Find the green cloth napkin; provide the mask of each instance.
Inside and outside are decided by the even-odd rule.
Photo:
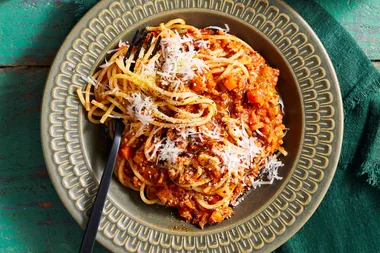
[[[339,80],[344,106],[345,115],[343,144],[341,156],[338,167],[330,188],[320,206],[303,228],[286,243],[275,252],[380,252],[380,200],[379,196],[380,176],[380,74],[346,30],[320,6],[312,1],[301,0],[287,0],[288,4],[294,8],[309,24],[318,35],[325,47],[334,65]]]
[[[345,129],[341,157],[336,173],[331,186],[320,206],[303,228],[275,252],[319,252],[380,252],[380,200],[379,196],[380,180],[380,75],[360,48],[344,28],[319,5],[313,1],[303,0],[287,0],[286,2],[296,10],[305,19],[318,35],[329,54],[338,76],[344,105],[345,119],[344,125]],[[78,7],[76,15],[81,16],[98,0],[77,0]]]

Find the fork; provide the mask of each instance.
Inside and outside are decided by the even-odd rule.
[[[98,189],[97,193],[91,212],[89,219],[86,226],[79,253],[88,253],[92,252],[102,212],[108,192],[109,186],[111,181],[112,175],[116,161],[117,154],[119,149],[122,135],[124,128],[124,124],[121,119],[114,119],[114,137],[110,152],[108,158]],[[135,62],[137,61],[147,35],[145,31],[139,32],[141,31],[137,30],[131,42],[130,46],[127,51],[126,56],[127,60],[131,56],[133,47],[138,46],[134,56],[134,63],[130,67],[130,71],[134,72]],[[156,43],[154,50],[154,55],[157,50],[160,41],[160,36]],[[147,48],[149,48],[151,44],[153,39],[153,35],[152,34],[148,42]]]

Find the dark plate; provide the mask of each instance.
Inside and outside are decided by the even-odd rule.
[[[285,125],[290,129],[284,140],[289,155],[281,158],[285,165],[279,172],[285,178],[269,186],[261,187],[249,194],[235,210],[235,215],[219,224],[207,226],[202,231],[196,226],[181,221],[175,210],[156,205],[150,206],[143,203],[137,193],[121,186],[117,179],[113,179],[101,222],[98,237],[99,241],[112,251],[190,251],[211,251],[217,249],[229,252],[258,250],[264,252],[272,251],[286,241],[303,225],[316,209],[329,187],[339,158],[343,129],[342,104],[337,79],[329,58],[318,38],[304,20],[288,6],[279,1],[247,1],[240,3],[225,0],[217,1],[162,1],[153,2],[115,1],[101,1],[77,24],[62,46],[53,64],[46,86],[43,105],[41,126],[44,153],[50,176],[57,191],[66,207],[83,227],[104,166],[107,152],[107,141],[103,127],[89,123],[75,94],[76,87],[85,85],[81,77],[91,75],[104,60],[107,51],[115,47],[120,39],[129,40],[136,29],[166,21],[178,17],[185,19],[187,23],[199,27],[228,24],[232,33],[246,41],[266,59],[269,65],[281,71],[278,88],[285,105]]]

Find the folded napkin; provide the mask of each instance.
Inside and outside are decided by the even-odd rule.
[[[318,35],[325,47],[334,65],[339,80],[344,106],[345,119],[342,151],[336,174],[331,186],[319,208],[301,230],[275,252],[380,252],[380,198],[378,197],[380,185],[380,74],[346,30],[318,4],[312,1],[304,0],[286,0],[309,24]],[[76,0],[78,6],[76,14],[78,17],[84,14],[98,0]]]
[[[275,252],[380,252],[380,200],[379,196],[380,178],[380,74],[346,30],[318,4],[312,1],[302,0],[287,0],[288,4],[294,8],[311,26],[323,43],[333,63],[339,80],[344,106],[345,119],[344,124],[344,135],[341,156],[338,167],[330,188],[318,209],[301,230]]]

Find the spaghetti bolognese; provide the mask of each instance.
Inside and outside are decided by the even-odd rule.
[[[86,110],[90,121],[97,124],[105,124],[112,128],[114,118],[121,119],[126,125],[114,172],[122,185],[140,192],[141,199],[147,204],[161,203],[178,209],[180,214],[186,221],[197,224],[202,228],[207,224],[218,223],[231,216],[242,195],[249,189],[281,179],[277,169],[283,165],[278,159],[279,154],[287,154],[282,146],[285,129],[283,122],[283,105],[276,89],[279,71],[267,65],[264,58],[241,39],[228,33],[230,29],[212,26],[200,29],[187,24],[181,19],[174,19],[155,27],[147,27],[139,44],[120,42],[117,48],[110,51],[111,56],[91,77],[83,77],[87,82],[86,86],[77,90],[78,97]]]

